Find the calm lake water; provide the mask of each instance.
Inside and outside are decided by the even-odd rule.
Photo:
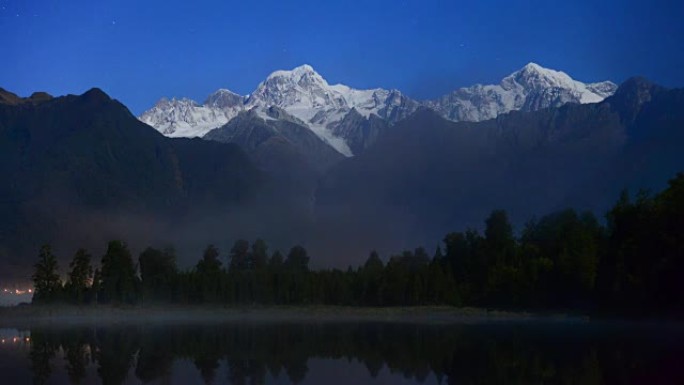
[[[657,384],[684,384],[684,335],[680,327],[674,325],[560,322],[504,322],[470,325],[379,323],[274,323],[250,324],[230,324],[154,326],[130,325],[99,327],[48,327],[26,330],[0,328],[0,383],[5,384],[312,384]]]

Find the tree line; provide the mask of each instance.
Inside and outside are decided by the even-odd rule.
[[[135,260],[124,241],[110,241],[97,269],[93,265],[92,256],[81,248],[74,255],[66,281],[62,282],[58,273],[57,259],[48,245],[41,248],[34,275],[34,303],[123,304],[175,303],[184,304],[236,304],[388,306],[441,305],[517,308],[546,308],[649,313],[681,313],[684,308],[684,194],[684,174],[678,174],[665,190],[655,195],[642,192],[633,197],[624,192],[606,216],[605,226],[590,212],[579,213],[571,209],[556,212],[528,222],[517,237],[505,211],[495,209],[486,220],[483,234],[473,229],[448,234],[433,254],[422,248],[391,256],[385,263],[374,250],[362,266],[356,268],[311,270],[309,254],[303,246],[294,246],[285,256],[278,251],[271,253],[264,239],[235,241],[224,266],[217,248],[209,244],[193,269],[179,270],[173,249],[146,248]]]

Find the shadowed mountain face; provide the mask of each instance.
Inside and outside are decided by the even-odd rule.
[[[291,172],[309,169],[321,173],[344,158],[336,151],[317,136],[302,122],[276,107],[271,107],[259,112],[255,109],[243,112],[222,127],[213,130],[205,135],[204,139],[228,143],[235,143],[252,156],[258,165],[267,170],[277,172]],[[287,164],[296,161],[300,164]]]
[[[94,89],[80,96],[67,96],[53,99],[40,95],[22,99],[3,91],[0,106],[0,175],[4,182],[0,186],[0,209],[3,219],[0,224],[0,259],[29,268],[39,244],[51,241],[67,260],[79,246],[101,247],[107,238],[120,237],[140,247],[155,241],[180,247],[189,239],[204,245],[222,235],[236,236],[240,228],[249,233],[254,225],[249,219],[258,216],[261,210],[273,210],[274,206],[288,206],[285,197],[271,198],[266,193],[271,188],[267,176],[257,169],[237,145],[205,141],[201,139],[168,139],[138,120],[122,105],[99,90]]]
[[[471,226],[476,228],[493,208],[507,209],[518,225],[534,217],[567,207],[592,210],[601,216],[623,188],[663,188],[668,179],[684,168],[684,159],[680,152],[684,145],[683,103],[682,90],[665,90],[637,77],[626,82],[614,96],[598,104],[568,104],[561,107],[531,112],[512,112],[493,120],[475,123],[446,121],[431,111],[422,110],[392,128],[364,153],[337,166],[322,180],[317,198],[319,219],[339,226],[335,242],[341,244],[357,243],[359,251],[375,247],[394,250],[419,244],[435,246],[446,232]]]
[[[344,157],[317,136],[301,121],[276,107],[242,111],[226,124],[207,133],[203,138],[210,141],[236,144],[244,150],[258,167],[268,173],[279,194],[290,197],[295,211],[311,216],[313,201],[318,179],[331,167],[341,161]]]

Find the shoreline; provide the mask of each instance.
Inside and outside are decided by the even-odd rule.
[[[83,324],[129,324],[152,323],[158,324],[227,323],[301,323],[314,322],[318,323],[355,322],[407,323],[430,324],[472,324],[506,322],[557,321],[586,323],[591,319],[587,316],[562,313],[539,313],[495,310],[480,308],[459,308],[443,306],[401,307],[353,307],[331,306],[214,306],[205,305],[189,306],[162,305],[146,306],[34,306],[29,305],[0,308],[0,327]]]

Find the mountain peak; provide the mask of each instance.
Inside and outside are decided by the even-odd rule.
[[[268,77],[268,79],[279,78],[292,78],[299,79],[308,75],[317,77],[322,78],[314,69],[311,65],[307,64],[303,64],[290,70],[278,70],[271,73]]]
[[[526,88],[533,89],[556,88],[574,88],[575,82],[571,77],[564,72],[543,67],[533,62],[532,61],[519,70],[504,78],[502,84],[509,85],[513,81],[521,85]]]
[[[522,67],[520,71],[533,72],[542,72],[547,70],[547,68],[543,67],[538,64],[533,62],[530,62],[523,67]]]
[[[242,96],[228,89],[222,88],[221,88],[210,94],[210,98],[211,96],[220,95],[229,95]]]
[[[95,87],[89,90],[80,96],[85,100],[91,102],[102,103],[110,101],[112,99],[106,93],[99,88]]]
[[[35,92],[30,96],[26,98],[19,97],[19,96],[13,93],[0,88],[0,104],[5,104],[14,105],[23,103],[28,102],[36,104],[53,99],[53,98],[50,94],[41,91]]]
[[[621,114],[623,121],[631,122],[635,119],[642,106],[650,101],[657,94],[665,90],[665,88],[655,84],[643,77],[631,77],[622,83],[612,97],[606,100]]]
[[[40,92],[34,92],[28,99],[34,103],[38,103],[46,101],[53,99],[53,96],[46,92],[42,92],[38,91]]]
[[[22,102],[22,98],[17,95],[2,88],[0,88],[0,104],[5,104],[14,105],[18,104]]]
[[[233,92],[227,89],[222,88],[216,91],[208,96],[204,103],[205,106],[213,107],[222,109],[225,108],[233,108],[242,105],[244,102],[244,97]]]

